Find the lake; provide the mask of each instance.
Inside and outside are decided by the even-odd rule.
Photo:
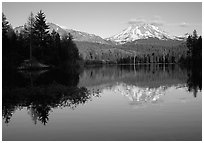
[[[3,70],[2,114],[2,135],[3,141],[19,141],[23,140],[32,141],[41,141],[45,140],[50,141],[87,141],[91,140],[96,141],[153,141],[158,140],[171,141],[180,140],[184,141],[195,140],[202,140],[202,71],[198,69],[188,69],[175,65],[150,64],[152,65],[125,65],[89,66],[82,70],[61,70],[57,69],[53,70],[35,71],[31,72],[25,71],[16,71]]]

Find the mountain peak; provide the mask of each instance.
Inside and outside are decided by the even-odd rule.
[[[92,34],[91,34],[84,32],[79,31],[71,29],[68,29],[63,26],[62,28],[60,25],[52,23],[48,23],[50,27],[50,32],[54,29],[55,31],[59,33],[60,36],[67,35],[68,35],[69,32],[73,37],[73,40],[78,41],[82,41],[95,43],[108,44],[109,44],[108,42],[99,36]]]
[[[171,39],[170,35],[169,35],[158,27],[154,25],[146,23],[141,23],[137,24],[133,24],[128,27],[118,34],[115,35],[109,38],[106,39],[108,40],[117,42],[121,44],[133,41],[140,39],[146,39],[151,37],[153,38],[157,38],[161,40],[164,40]]]

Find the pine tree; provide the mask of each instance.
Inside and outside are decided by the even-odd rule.
[[[46,20],[45,15],[42,11],[41,9],[40,12],[38,12],[35,18],[34,29],[34,34],[36,38],[36,44],[37,44],[39,49],[41,53],[40,54],[41,58],[44,56],[44,52],[42,52],[46,49],[42,49],[46,47],[46,40],[47,40],[46,38],[48,37],[48,33],[49,25],[46,24]]]
[[[9,41],[8,34],[10,27],[9,22],[7,20],[6,15],[5,17],[4,13],[2,13],[2,47],[3,57],[7,56],[8,54],[10,49],[10,45]]]
[[[10,28],[9,22],[7,20],[6,15],[5,17],[4,13],[2,13],[2,33],[3,39],[5,37],[8,32]]]
[[[58,65],[60,62],[60,51],[61,47],[60,42],[60,36],[53,28],[53,30],[50,36],[51,36],[50,42],[51,46],[50,44],[49,48],[50,46],[49,51],[50,60],[51,64]]]
[[[32,53],[33,49],[32,51],[33,47],[33,44],[32,44],[35,38],[34,38],[33,34],[34,30],[34,26],[35,20],[33,13],[31,11],[29,18],[28,16],[28,20],[27,22],[24,26],[24,31],[23,31],[25,38],[26,41],[29,41],[26,43],[29,43],[29,49],[30,53],[29,51],[30,55],[29,53],[30,60],[32,60]]]
[[[191,62],[191,64],[197,65],[201,63],[202,61],[202,39],[201,35],[198,39],[197,31],[195,29],[193,32],[193,35],[188,36],[186,43],[186,44],[188,48],[188,57]]]
[[[45,38],[47,35],[49,31],[48,32],[49,27],[50,26],[46,24],[45,14],[40,10],[40,12],[36,15],[35,19],[36,18],[34,25],[35,33],[38,38],[39,38],[39,39],[41,43],[44,39],[45,41]]]
[[[67,61],[71,63],[72,64],[76,62],[79,58],[79,53],[78,48],[77,48],[75,43],[73,41],[73,36],[69,33],[68,35],[64,35],[62,38],[61,45],[61,60],[63,61]]]
[[[12,27],[7,20],[6,16],[2,13],[2,54],[3,52],[2,57],[2,61],[4,62],[2,62],[4,67],[16,67],[19,61],[19,56],[18,49],[16,47],[16,42],[17,38],[15,33]]]
[[[190,34],[187,39],[186,43],[188,50],[188,55],[191,56],[192,50],[192,36]]]
[[[35,19],[33,13],[31,12],[28,18],[27,22],[24,26],[24,31],[23,31],[25,36],[30,39],[32,39],[34,30]]]

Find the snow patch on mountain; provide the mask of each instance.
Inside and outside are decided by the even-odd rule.
[[[187,39],[189,35],[192,35],[188,33],[183,34],[185,35],[174,36],[173,39],[176,40],[181,40],[179,41],[186,40]]]
[[[121,44],[133,41],[140,39],[146,39],[151,37],[153,38],[157,38],[161,40],[173,39],[173,37],[168,34],[164,31],[160,29],[160,28],[156,26],[151,24],[141,23],[142,24],[137,24],[131,25],[126,29],[125,29],[121,32],[120,33],[113,36],[109,38],[107,38],[107,40],[114,41]]]

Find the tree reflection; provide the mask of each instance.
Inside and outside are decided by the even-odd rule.
[[[140,64],[142,65],[135,65],[135,67],[132,65],[122,65],[114,66],[102,67],[88,68],[81,73],[80,78],[79,85],[87,87],[93,86],[108,85],[123,82],[121,83],[125,83],[129,85],[136,85],[142,87],[156,88],[162,86],[169,86],[177,84],[185,84],[187,77],[187,73],[186,69],[181,69],[178,65],[170,64],[172,65],[162,64],[148,64],[144,65]]]
[[[63,70],[57,69],[49,71],[27,72],[23,71],[19,72],[4,69],[3,74],[2,109],[2,113],[5,123],[9,123],[14,112],[18,109],[25,107],[27,107],[28,112],[35,124],[39,121],[45,125],[48,123],[51,110],[59,107],[61,108],[68,107],[74,110],[78,105],[85,104],[94,97],[98,97],[100,93],[104,89],[112,88],[125,93],[129,98],[137,103],[149,103],[156,102],[163,95],[165,88],[163,87],[168,87],[180,85],[185,86],[187,85],[189,92],[193,92],[196,98],[198,90],[202,90],[202,72],[201,68],[190,68],[180,67],[177,65],[160,65],[156,64],[154,65],[139,65],[134,67],[132,66],[116,66],[92,68],[86,69],[81,73],[75,70]],[[117,83],[125,83],[123,85]],[[93,90],[88,90],[87,88],[91,89]]]
[[[188,77],[187,82],[188,90],[189,92],[193,92],[195,98],[197,95],[198,90],[200,90],[201,92],[202,88],[202,67],[194,67],[189,69],[188,70]]]
[[[96,87],[101,89],[106,88],[117,85],[117,83],[124,83],[127,85],[133,85],[146,88],[152,88],[152,89],[164,86],[168,87],[175,86],[179,85],[187,87],[189,92],[193,92],[195,97],[196,97],[197,92],[202,89],[202,68],[194,67],[184,67],[177,64],[141,64],[139,65],[114,65],[98,67],[90,67],[92,68],[87,67],[87,69],[83,71],[80,77],[79,85],[87,87]]]
[[[75,72],[71,72],[71,73],[59,70],[54,70],[46,72],[37,76],[36,74],[29,72],[21,74],[12,72],[12,74],[18,77],[17,80],[19,81],[14,81],[14,79],[11,79],[7,73],[3,74],[8,77],[3,79],[7,79],[3,88],[3,109],[3,118],[5,123],[9,123],[10,120],[15,110],[26,106],[35,124],[39,121],[45,125],[48,124],[50,111],[54,108],[61,107],[69,107],[74,110],[79,104],[84,104],[94,96],[96,96],[84,87],[77,87],[79,79],[79,73]],[[8,82],[9,78],[11,82],[16,82],[15,85]]]

